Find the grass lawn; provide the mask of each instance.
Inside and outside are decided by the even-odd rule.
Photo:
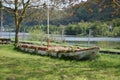
[[[55,59],[50,57],[34,55],[27,54],[23,52],[21,52],[14,50],[12,45],[0,45],[0,80],[119,80],[120,78],[120,55],[106,54],[98,54],[98,56],[97,58],[93,60],[79,61],[71,60]]]

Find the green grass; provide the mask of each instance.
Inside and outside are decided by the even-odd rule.
[[[0,45],[0,80],[119,80],[120,78],[120,55],[106,54],[98,54],[98,56],[96,59],[92,60],[81,61],[69,60],[59,59],[43,56],[34,55],[26,54],[27,53],[17,51],[12,48],[15,48],[11,45]]]
[[[112,49],[104,48],[99,49],[102,51],[107,51],[116,52],[120,52],[120,49]]]

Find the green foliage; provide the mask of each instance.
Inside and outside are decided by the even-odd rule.
[[[112,24],[117,27],[119,27],[120,25],[120,18],[117,18],[112,20]],[[110,24],[110,23],[109,22],[109,24]]]
[[[113,36],[116,37],[120,36],[120,27],[114,27],[113,32]]]
[[[108,29],[108,25],[105,23],[97,22],[92,23],[92,26],[90,28],[92,31],[92,35],[95,36],[109,36],[105,33],[110,29]]]
[[[91,25],[91,23],[87,22],[81,22],[77,24],[69,24],[67,27],[66,25],[65,32],[67,35],[79,35],[83,36],[87,35],[87,31]]]
[[[98,54],[98,56],[96,59],[88,61],[82,61],[68,60],[58,59],[47,57],[35,55],[32,55],[17,51],[12,48],[15,48],[11,45],[0,45],[0,80],[37,80],[119,80],[120,78],[120,65],[119,61],[120,59],[120,55],[108,54]]]
[[[37,41],[41,41],[41,44],[45,39],[46,41],[46,35],[44,31],[42,30],[41,26],[36,26],[32,28],[29,33],[30,33],[30,40]]]
[[[70,24],[65,27],[65,33],[68,35],[76,35],[83,36],[87,36],[89,32],[88,32],[90,28],[92,32],[91,35],[92,36],[101,37],[99,36],[104,37],[104,36],[113,37],[119,37],[120,35],[120,30],[119,32],[120,28],[120,27],[118,19],[116,20],[117,19],[113,19],[117,22],[112,21],[106,22],[102,22],[98,21],[94,22],[83,22],[83,21],[76,24]],[[110,23],[114,24],[112,25],[112,29],[110,31],[109,27]]]
[[[80,28],[75,25],[69,24],[67,27],[65,32],[67,33],[65,34],[74,35],[78,34],[76,30],[78,30],[76,29]]]
[[[89,30],[93,31],[91,32],[91,36],[98,37],[120,37],[120,33],[119,29],[120,31],[120,26],[119,22],[120,18],[116,18],[118,19],[113,19],[112,21],[108,21],[104,22],[99,21],[87,22],[82,21],[78,23],[74,24],[76,23],[72,24],[64,25],[50,25],[49,30],[50,30],[50,34],[57,35],[62,35],[62,31],[64,31],[63,35],[64,34],[68,35],[72,35],[83,36],[81,37],[85,36],[88,36],[89,32]],[[25,28],[25,32],[28,32],[30,30],[38,30],[38,31],[34,31],[31,33],[36,32],[38,32],[36,33],[33,34],[36,34],[36,38],[37,36],[38,38],[37,33],[42,31],[45,33],[47,34],[47,26],[43,25],[37,25],[37,27],[35,26],[34,25],[32,29],[30,28],[32,27],[25,26],[21,27],[21,31],[24,31]],[[109,28],[110,24],[112,27],[112,29]],[[39,32],[40,29],[41,31]]]

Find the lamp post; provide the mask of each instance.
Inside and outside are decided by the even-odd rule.
[[[0,32],[1,30],[1,35],[0,35],[2,38],[2,32],[4,28],[3,25],[3,9],[4,9],[2,5],[2,0],[1,1],[1,11],[0,9],[1,13],[1,26],[0,30],[1,28]]]
[[[47,5],[47,46],[49,48],[50,45],[50,38],[49,38],[49,4]],[[49,3],[49,2],[48,2]]]

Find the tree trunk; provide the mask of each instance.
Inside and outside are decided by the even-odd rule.
[[[21,10],[20,11],[22,12],[19,12],[19,9],[20,5],[19,4],[19,0],[14,0],[15,8],[14,12],[15,18],[15,24],[16,28],[15,35],[15,44],[14,42],[15,48],[17,48],[19,43],[19,39],[17,38],[19,38],[18,34],[19,34],[20,23],[21,23],[23,19],[23,15],[25,14],[25,10],[26,11],[29,4],[30,0],[26,0],[28,1],[24,3],[24,0],[22,0],[23,9]]]
[[[18,35],[19,33],[19,24],[16,25],[15,38],[15,48],[17,48],[19,43]]]
[[[16,9],[15,18],[15,24],[16,28],[15,35],[15,43],[14,44],[16,49],[18,46],[19,41],[18,36],[20,24],[18,16],[18,11]]]

